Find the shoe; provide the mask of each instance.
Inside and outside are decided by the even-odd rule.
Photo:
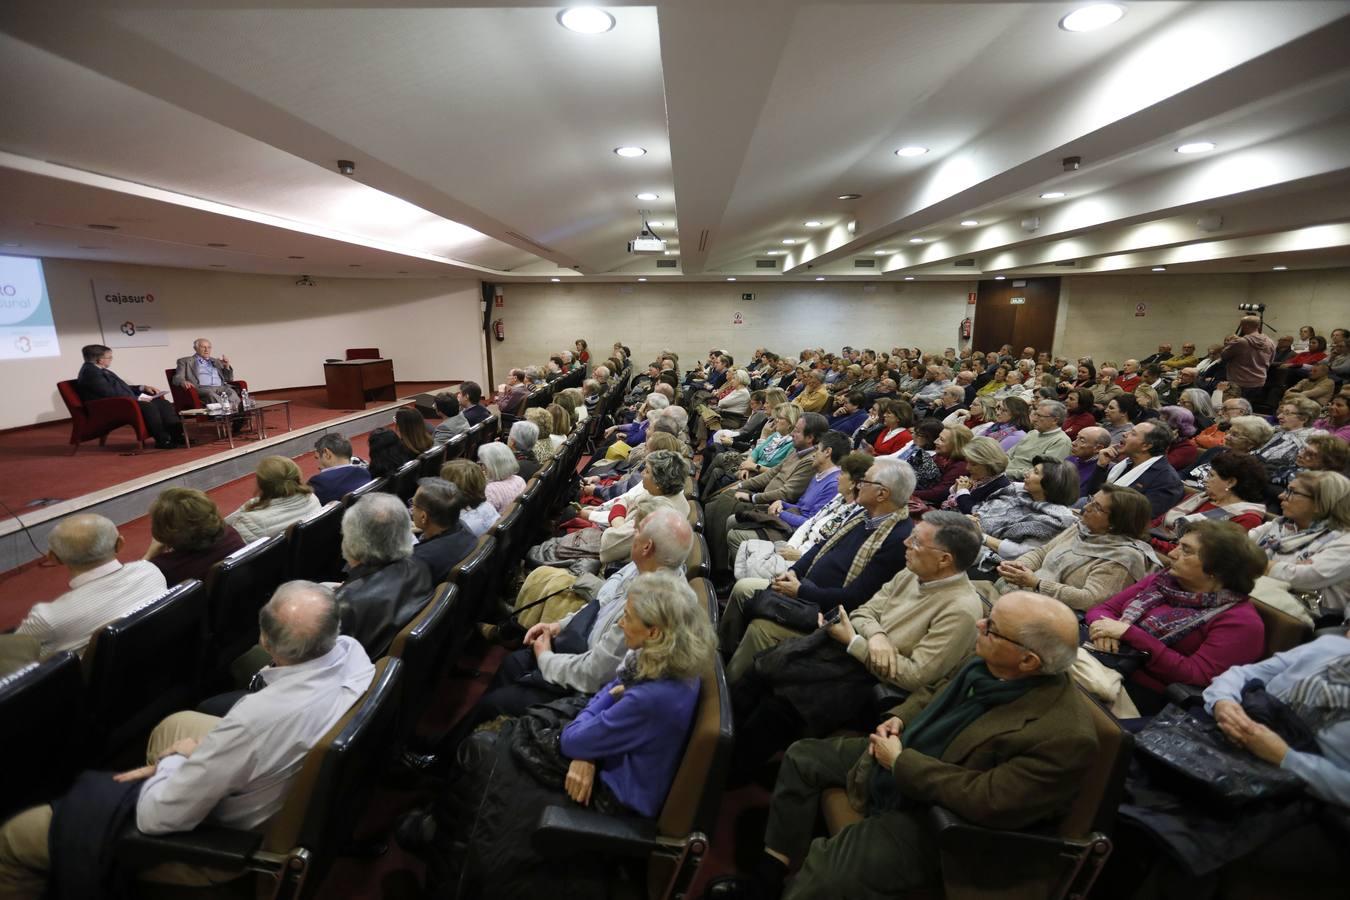
[[[710,882],[703,895],[704,900],[767,900],[765,893],[755,879],[748,876],[737,875],[733,876],[724,876],[714,879]]]

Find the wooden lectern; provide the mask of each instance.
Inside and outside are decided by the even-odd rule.
[[[397,400],[392,360],[386,359],[358,359],[354,360],[325,362],[324,368],[329,407],[336,409],[364,409],[367,401],[392,401]]]

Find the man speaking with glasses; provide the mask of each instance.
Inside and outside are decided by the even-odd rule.
[[[1041,595],[1020,591],[1001,596],[988,616],[977,623],[976,653],[944,686],[916,691],[868,736],[796,741],[787,751],[775,786],[762,857],[751,876],[720,879],[709,887],[710,898],[777,898],[890,896],[941,883],[940,856],[926,807],[941,806],[972,824],[998,830],[1052,826],[1069,808],[1098,749],[1090,710],[1069,676],[1078,641],[1077,619],[1066,605]],[[833,837],[811,840],[822,792],[845,788],[857,815]],[[783,889],[790,863],[803,860],[798,875]]]

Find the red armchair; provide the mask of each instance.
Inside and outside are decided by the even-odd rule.
[[[194,385],[187,383],[179,385],[174,383],[174,377],[177,369],[165,369],[175,409],[180,412],[190,409],[199,409],[204,406]],[[242,393],[248,386],[246,381],[239,380],[227,382],[238,392]]]
[[[138,442],[142,445],[151,438],[145,423],[137,399],[130,397],[105,398],[86,402],[78,394],[74,379],[57,383],[58,391],[71,416],[72,428],[70,443],[73,447],[72,453],[77,452],[80,443],[98,437],[100,447],[106,445],[107,435],[118,427],[129,426],[135,430]]]
[[[381,359],[380,353],[378,348],[371,348],[346,348],[346,360],[367,359]]]

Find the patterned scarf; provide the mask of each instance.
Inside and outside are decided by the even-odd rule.
[[[1335,725],[1350,716],[1350,654],[1332,660],[1320,671],[1301,680],[1294,685],[1284,701],[1315,734]]]
[[[1314,545],[1327,537],[1335,537],[1334,532],[1330,532],[1325,520],[1316,520],[1305,529],[1298,529],[1297,525],[1286,517],[1282,516],[1274,520],[1274,527],[1258,541],[1258,546],[1270,556],[1283,556],[1294,555],[1296,560],[1302,561],[1310,558],[1314,552]],[[1286,530],[1293,527],[1293,531]]]
[[[909,513],[907,507],[902,507],[895,513],[886,518],[864,541],[852,561],[844,580],[845,587],[851,583],[866,567],[897,525],[908,517]],[[822,559],[849,533],[857,528],[866,526],[869,518],[864,514],[852,518],[829,538],[815,557],[803,577],[809,577],[811,569]]]
[[[1169,572],[1156,577],[1150,586],[1135,596],[1121,613],[1120,622],[1134,624],[1166,645],[1174,644],[1187,634],[1211,620],[1245,599],[1243,595],[1224,589],[1211,593],[1197,593],[1183,588]]]

